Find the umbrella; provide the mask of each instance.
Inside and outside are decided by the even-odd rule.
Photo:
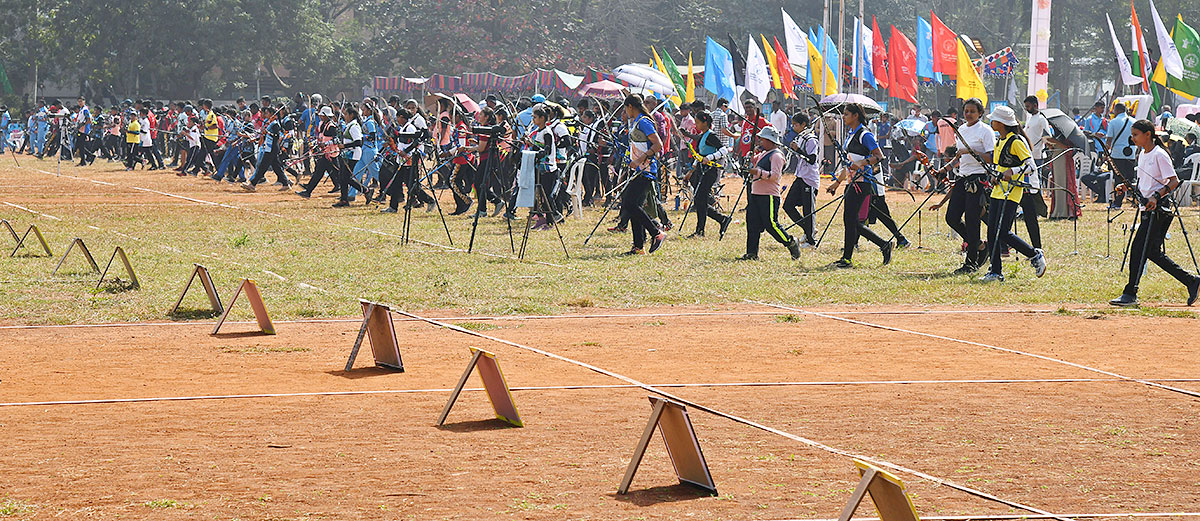
[[[842,93],[827,96],[820,100],[819,106],[822,111],[832,111],[840,113],[845,105],[853,104],[861,106],[867,115],[876,114],[884,111],[874,100],[862,95]]]
[[[1190,133],[1195,133],[1200,135],[1200,127],[1188,120],[1181,118],[1169,118],[1165,126],[1166,131],[1175,136],[1183,137]]]
[[[918,119],[905,119],[900,121],[896,124],[896,128],[901,129],[911,136],[918,136],[923,135],[926,129],[926,123]]]
[[[670,96],[676,95],[676,91],[670,79],[660,71],[640,64],[625,64],[614,69],[614,74],[617,79],[635,86],[647,88]]]
[[[452,105],[456,103],[454,99],[445,94],[439,93],[429,93],[424,98],[424,105],[427,110],[435,110],[438,108],[439,100],[444,100],[449,101]]]
[[[1041,112],[1047,119],[1053,131],[1053,138],[1058,141],[1083,151],[1088,151],[1087,140],[1080,129],[1071,116],[1058,109],[1043,109]]]
[[[459,93],[455,95],[455,98],[461,106],[467,113],[472,114],[477,113],[480,109],[479,105],[467,95]]]
[[[603,98],[621,97],[621,93],[622,85],[608,80],[601,80],[596,82],[590,83],[582,86],[578,92],[583,96],[593,96]]]

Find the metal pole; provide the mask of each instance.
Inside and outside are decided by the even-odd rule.
[[[865,36],[864,0],[859,0],[858,5],[858,17],[860,26],[858,32],[860,41],[855,44],[859,47],[855,50],[862,53],[862,48],[872,44],[865,41]],[[859,71],[857,89],[857,93],[861,95],[864,93],[864,81],[865,71]],[[856,70],[859,64],[855,62],[854,66]],[[865,60],[862,62],[865,64]]]
[[[842,75],[842,70],[841,65],[846,55],[844,46],[845,26],[845,0],[839,0],[839,29],[838,46],[839,62],[833,68],[836,83],[841,84]],[[843,92],[847,89],[838,89]]]

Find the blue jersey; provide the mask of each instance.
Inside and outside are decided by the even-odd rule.
[[[366,118],[362,124],[363,138],[363,148],[377,151],[380,140],[378,126],[373,118]]]

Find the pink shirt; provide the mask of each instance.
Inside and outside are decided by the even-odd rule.
[[[749,193],[756,195],[763,195],[780,196],[782,192],[781,183],[785,165],[784,154],[776,148],[771,151],[760,152],[753,157],[753,162],[755,166],[751,171],[752,184]],[[763,170],[758,167],[766,154],[771,154],[769,160],[770,170]]]

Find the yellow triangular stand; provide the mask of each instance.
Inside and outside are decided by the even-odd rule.
[[[921,521],[911,501],[901,480],[890,473],[872,465],[856,459],[854,462],[858,468],[861,478],[860,482],[839,517],[838,521],[850,521],[862,500],[869,494],[880,516],[880,521]]]
[[[400,371],[404,371],[390,309],[388,306],[359,299],[365,316],[345,367],[345,372],[351,370],[365,336],[369,337],[376,366],[383,367]]]
[[[17,244],[16,246],[10,255],[10,257],[15,257],[17,253],[24,244],[26,239],[29,237],[30,232],[34,233],[46,255],[47,256],[52,256],[51,251],[45,239],[40,230],[35,224],[31,224],[24,234],[17,240]],[[12,232],[11,226],[9,226],[9,231]],[[16,238],[15,231],[12,236]],[[6,220],[5,224],[8,224]]]
[[[518,414],[512,395],[494,354],[489,352],[471,347],[472,358],[453,391],[440,416],[437,425],[444,424],[452,407],[458,398],[473,370],[477,369],[497,418],[518,427],[523,427],[523,423]]]
[[[713,495],[717,495],[717,490],[696,436],[685,406],[675,401],[651,395],[649,399],[653,407],[650,419],[639,441],[617,493],[626,495],[655,430],[660,431],[679,481],[698,488]]]
[[[266,334],[271,335],[275,335],[275,329],[269,317],[260,293],[254,281],[250,279],[243,279],[215,326],[211,334],[216,335],[231,311],[239,295],[245,293],[249,301],[261,331]]]
[[[189,278],[176,303],[168,313],[168,315],[172,315],[177,311],[188,291],[193,281],[199,278],[206,293],[214,312],[220,314],[224,312],[224,308],[207,268],[198,264],[194,264],[194,269]]]
[[[132,289],[140,289],[140,284],[126,254],[122,247],[116,246],[113,253],[96,285],[97,290],[103,282],[114,260],[119,258],[126,270],[129,277],[129,281]],[[118,277],[116,280],[121,281]]]
[[[93,271],[99,275],[101,271],[87,246],[81,238],[75,238],[69,246],[64,255],[56,267],[52,274],[56,274],[63,264],[69,255],[69,254],[78,244],[79,249],[85,257]]]

